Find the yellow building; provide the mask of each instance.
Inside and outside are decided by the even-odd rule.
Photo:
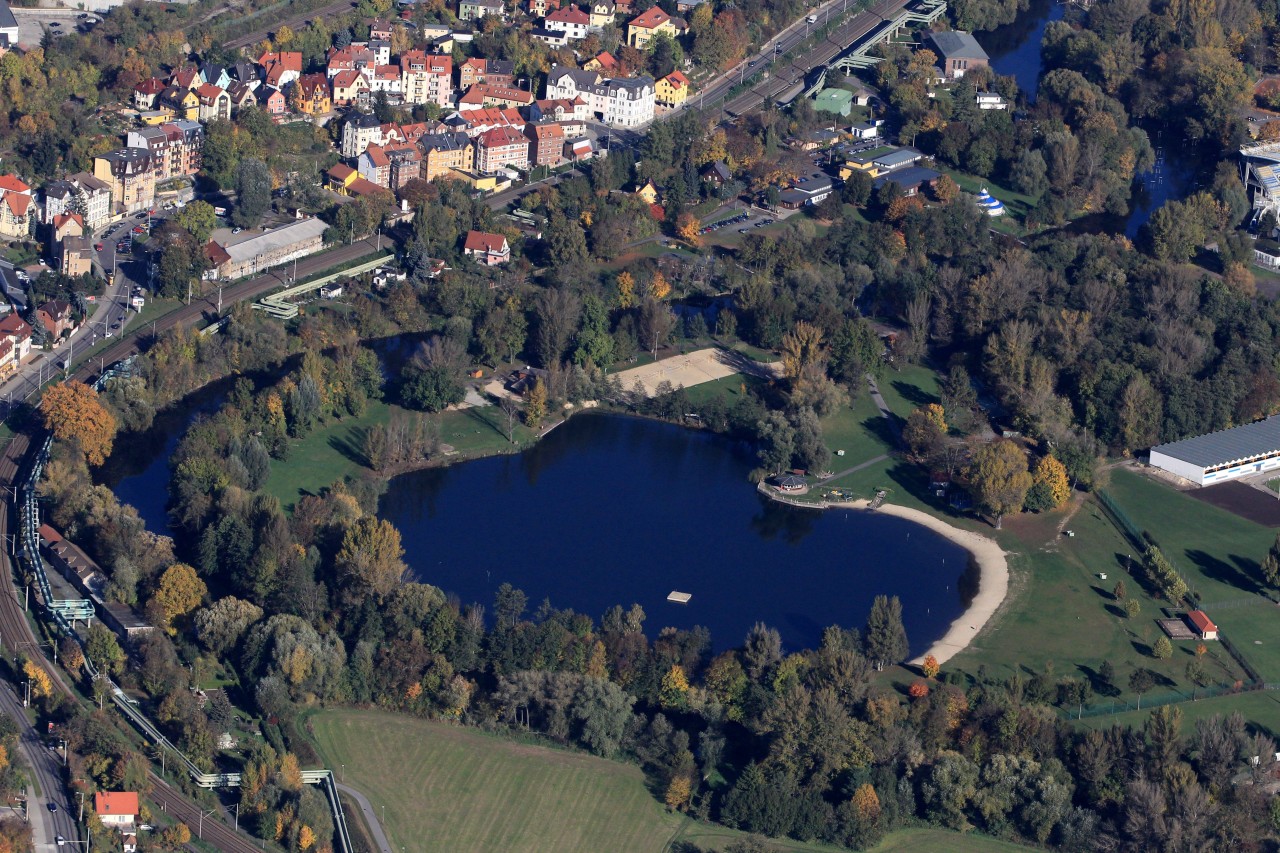
[[[458,179],[460,173],[470,172],[474,168],[475,150],[471,140],[465,133],[459,132],[423,135],[418,143],[423,153],[421,164],[422,178],[430,182],[438,178]]]
[[[151,154],[144,148],[125,148],[98,156],[94,161],[94,177],[108,184],[111,189],[111,212],[113,216],[145,210],[153,206],[155,195],[155,175]]]
[[[467,182],[472,189],[483,192],[496,191],[499,187],[499,176],[481,174],[454,169],[450,177]],[[504,178],[504,184],[510,185],[510,180]]]
[[[655,86],[655,102],[673,108],[682,105],[688,97],[690,88],[689,80],[678,70],[658,80]]]
[[[167,109],[161,109],[139,113],[139,119],[140,123],[146,126],[157,126],[171,121],[175,118],[173,110]]]
[[[350,187],[360,176],[356,170],[345,164],[339,163],[329,169],[327,173],[327,187],[331,190],[345,196],[350,194]]]
[[[653,6],[632,20],[628,25],[628,45],[642,50],[659,33],[666,33],[674,39],[678,37],[684,30],[683,22],[673,18],[659,7]]]
[[[199,115],[200,99],[195,91],[171,85],[164,90],[158,98],[157,105],[158,109],[167,109],[172,111],[176,117],[191,120],[197,120]]]
[[[658,203],[659,195],[657,187],[651,179],[643,185],[636,189],[633,194],[643,200],[646,204],[651,205]]]

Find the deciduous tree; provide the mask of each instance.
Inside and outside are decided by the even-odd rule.
[[[995,516],[995,528],[1000,529],[1003,514],[1020,511],[1032,482],[1025,452],[1013,441],[1005,439],[983,445],[974,455],[970,475],[975,496],[982,507]]]
[[[373,516],[365,516],[356,520],[345,532],[336,560],[340,574],[358,589],[370,590],[380,597],[384,597],[402,581],[407,568],[401,559],[404,553],[399,532],[391,523]]]
[[[115,418],[101,401],[97,392],[91,387],[81,382],[68,382],[48,388],[45,392],[40,407],[45,426],[56,440],[63,442],[77,441],[89,465],[101,465],[111,453],[117,427]]]
[[[186,615],[200,605],[207,593],[207,587],[197,574],[194,568],[184,563],[176,563],[168,568],[161,577],[153,598],[163,614],[166,623],[163,627],[171,634],[176,633],[176,629],[172,626],[172,621]]]

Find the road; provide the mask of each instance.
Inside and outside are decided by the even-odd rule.
[[[79,837],[71,808],[63,788],[59,756],[49,750],[24,713],[21,702],[7,683],[0,686],[0,708],[20,725],[19,748],[41,793],[39,797],[34,796],[33,790],[28,793],[28,813],[33,833],[34,850],[40,851],[57,849],[55,839],[59,835],[67,839],[75,839]],[[57,812],[50,812],[46,806],[51,802],[57,806]]]
[[[364,818],[364,822],[369,828],[379,849],[378,853],[392,853],[393,849],[380,822],[377,818],[372,805],[365,795],[356,789],[341,783],[337,783],[338,789],[343,793],[353,798],[359,804]]]

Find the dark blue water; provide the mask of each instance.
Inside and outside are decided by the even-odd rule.
[[[120,501],[135,508],[149,531],[166,535],[170,532],[167,508],[169,496],[168,490],[171,473],[169,460],[191,423],[197,416],[214,412],[223,404],[230,386],[229,381],[219,381],[191,395],[179,403],[157,414],[150,429],[141,432],[122,434],[117,440],[112,455],[97,474],[97,480],[112,489]]]
[[[757,620],[779,629],[789,650],[817,646],[826,626],[861,627],[876,594],[900,595],[913,654],[924,650],[963,610],[961,582],[969,561],[965,551],[924,528],[896,518],[865,512],[800,510],[761,498],[746,480],[753,461],[719,437],[659,423],[615,416],[579,415],[524,453],[412,473],[393,479],[379,511],[402,532],[407,561],[418,579],[491,609],[495,590],[504,580],[527,593],[532,611],[546,597],[556,607],[573,609],[598,619],[612,605],[640,604],[647,615],[646,632],[654,637],[662,627],[708,626],[717,649],[737,646]],[[687,606],[665,601],[673,589],[693,594]],[[971,597],[974,574],[963,584]]]
[[[988,55],[991,67],[999,74],[1016,78],[1020,89],[1026,93],[1029,102],[1035,102],[1042,65],[1041,46],[1044,31],[1048,23],[1063,19],[1066,5],[1052,0],[1032,0],[1028,9],[1022,13],[1011,23],[987,32],[976,33],[975,37]]]

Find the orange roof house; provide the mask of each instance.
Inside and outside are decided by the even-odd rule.
[[[1214,640],[1218,639],[1218,628],[1202,610],[1194,610],[1187,614],[1188,620],[1202,639],[1209,640]]]

